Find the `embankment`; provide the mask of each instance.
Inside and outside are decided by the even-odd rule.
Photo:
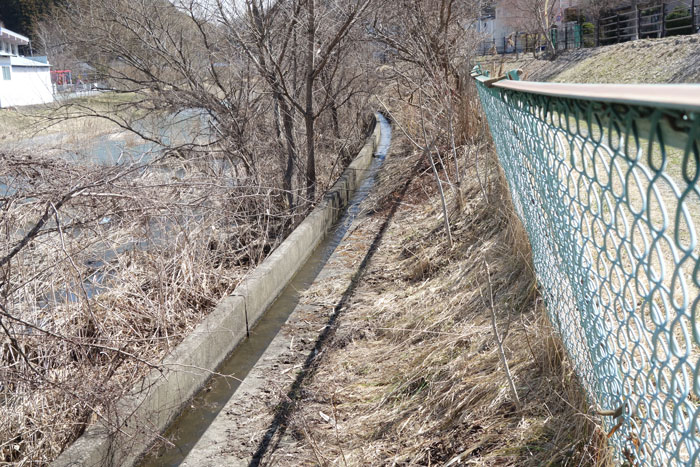
[[[331,311],[342,304],[342,311],[295,395],[293,413],[287,416],[286,436],[273,439],[260,461],[261,465],[542,465],[602,465],[604,435],[580,409],[587,403],[550,328],[530,269],[528,240],[517,221],[494,158],[484,154],[462,182],[463,204],[448,192],[454,246],[447,245],[443,224],[441,203],[430,168],[422,153],[413,149],[403,135],[396,134],[378,185],[363,210],[374,215],[367,225],[395,211],[355,287],[342,303],[333,300],[333,291],[346,289],[339,280],[320,281],[306,292],[310,302],[326,304]],[[227,453],[239,454],[260,441],[265,431],[251,429],[243,440],[240,432],[267,414],[231,409],[231,426],[238,427],[211,450],[223,453],[191,465],[230,465],[216,462]],[[520,410],[512,401],[492,330],[493,316],[505,342],[507,359],[521,402]],[[289,396],[272,385],[268,409],[278,408]],[[273,359],[269,373],[294,371],[294,359],[275,368]],[[290,377],[279,375],[280,385]]]
[[[578,83],[641,83],[651,84],[658,83],[700,83],[700,35],[692,35],[653,39],[645,39],[607,46],[560,52],[554,60],[534,59],[531,54],[522,54],[516,59],[515,55],[481,57],[482,63],[498,68],[502,65],[504,71],[521,67],[525,73],[525,80]]]

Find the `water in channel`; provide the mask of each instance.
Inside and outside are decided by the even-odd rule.
[[[244,379],[257,362],[297,305],[302,292],[309,288],[343,238],[359,212],[361,203],[367,196],[375,184],[377,172],[386,157],[391,140],[391,124],[380,114],[376,114],[381,130],[381,138],[370,167],[365,179],[351,200],[344,214],[277,298],[250,333],[250,337],[241,342],[223,364],[217,369],[217,373],[233,376],[239,380],[215,376],[205,385],[206,390],[199,393],[184,411],[178,416],[164,435],[176,446],[162,449],[149,455],[140,463],[140,467],[179,466],[240,385],[240,380]]]

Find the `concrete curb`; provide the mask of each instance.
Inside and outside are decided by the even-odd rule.
[[[232,295],[223,298],[208,317],[166,357],[160,370],[153,370],[130,394],[119,401],[109,427],[101,423],[92,426],[52,463],[53,467],[76,466],[131,466],[206,382],[211,374],[246,336],[246,321],[252,328],[322,240],[365,177],[380,138],[380,126],[376,120],[374,130],[359,153],[319,204],[273,253],[267,258],[237,287]]]

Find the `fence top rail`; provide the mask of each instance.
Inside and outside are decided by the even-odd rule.
[[[578,84],[533,82],[504,79],[495,82],[491,85],[498,88],[556,97],[592,100],[615,103],[667,108],[696,112],[700,112],[700,84]],[[485,81],[487,77],[479,76],[476,78]]]

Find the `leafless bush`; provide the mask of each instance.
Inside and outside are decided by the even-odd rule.
[[[389,59],[384,71],[388,78],[396,81],[396,93],[384,105],[403,117],[404,122],[396,121],[409,138],[425,155],[431,163],[442,202],[443,220],[448,244],[453,245],[447,204],[443,186],[451,188],[459,207],[464,205],[460,188],[464,170],[463,159],[470,155],[465,144],[469,139],[472,125],[466,123],[473,118],[468,109],[473,99],[467,89],[469,59],[475,51],[478,38],[474,32],[467,29],[478,13],[477,5],[453,0],[442,0],[438,2],[425,2],[417,0],[404,0],[394,9],[377,13],[377,19],[371,32],[374,38],[385,47],[385,52]],[[443,167],[442,178],[438,173]]]
[[[33,156],[3,154],[0,177],[3,183],[0,224],[4,238],[0,261],[0,343],[0,389],[4,416],[0,424],[0,441],[4,460],[45,463],[53,458],[94,419],[107,417],[112,404],[146,371],[158,365],[161,359],[222,296],[231,292],[247,269],[260,261],[281,240],[288,213],[279,209],[281,194],[274,184],[240,185],[232,167],[216,156],[183,160],[167,155],[146,163],[106,166]]]

